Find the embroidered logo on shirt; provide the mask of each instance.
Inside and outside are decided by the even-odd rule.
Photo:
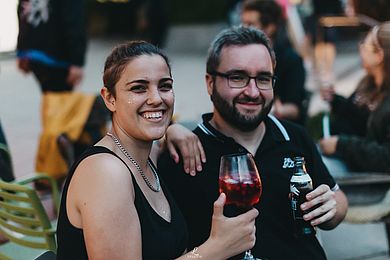
[[[284,158],[284,160],[282,168],[286,169],[287,168],[294,168],[294,161],[290,158]]]
[[[27,23],[31,24],[33,27],[37,27],[40,23],[45,23],[47,22],[49,18],[49,14],[48,5],[49,0],[29,0],[31,1],[23,2],[22,7],[22,17],[26,19]]]

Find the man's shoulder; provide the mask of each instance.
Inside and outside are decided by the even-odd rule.
[[[178,167],[178,165],[171,157],[170,153],[168,149],[165,149],[160,155],[158,158],[157,162],[159,173],[163,174],[163,176],[165,171],[166,173],[166,169],[169,169],[171,171],[176,171]]]
[[[306,129],[301,125],[291,121],[283,119],[277,119],[273,116],[269,116],[267,120],[269,120],[270,124],[271,124],[282,134],[287,134],[288,138],[288,139],[293,140],[299,138],[299,139],[304,138],[309,138],[309,135]],[[286,131],[286,133],[283,132]]]

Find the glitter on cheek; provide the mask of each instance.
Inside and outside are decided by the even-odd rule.
[[[128,100],[128,104],[133,104],[134,103],[134,99],[131,95]]]

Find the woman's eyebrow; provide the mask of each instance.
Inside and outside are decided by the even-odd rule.
[[[150,81],[142,79],[136,79],[138,80],[134,80],[127,82],[126,81],[126,85],[132,84],[133,83],[137,83],[146,84]]]

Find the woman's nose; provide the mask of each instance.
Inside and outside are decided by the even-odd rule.
[[[158,104],[162,103],[162,99],[160,93],[157,88],[154,88],[150,90],[148,94],[147,104]]]

